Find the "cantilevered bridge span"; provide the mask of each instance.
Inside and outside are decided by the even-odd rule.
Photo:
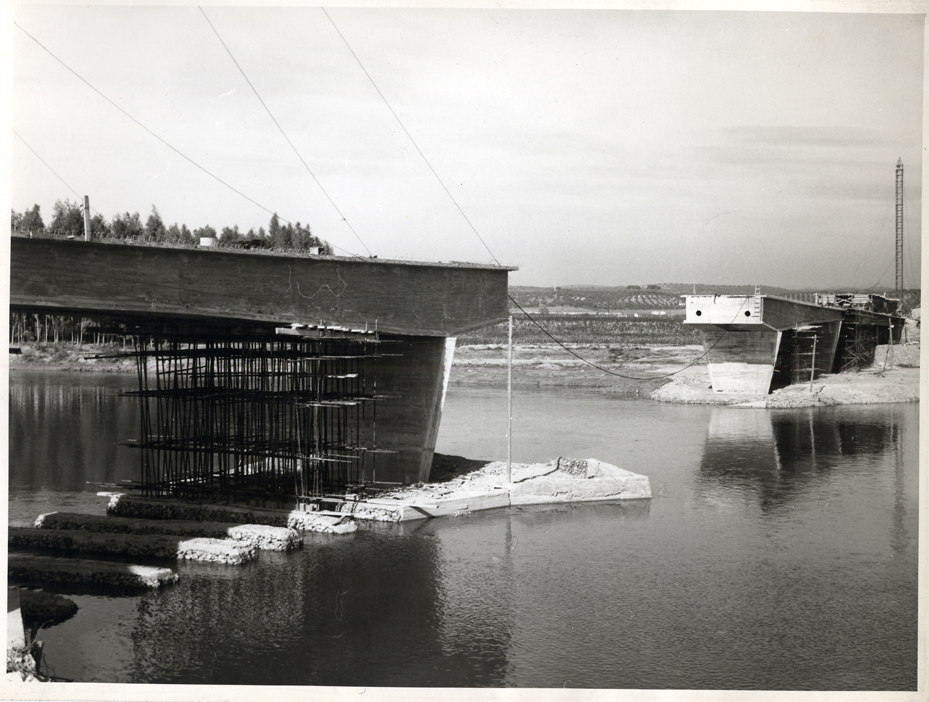
[[[207,499],[308,501],[374,484],[415,482],[428,479],[455,340],[458,334],[507,319],[507,275],[513,268],[455,263],[418,263],[360,258],[313,256],[15,237],[11,239],[10,311],[89,316],[106,330],[133,337],[139,377],[140,435],[135,440],[142,453],[141,488],[145,494]]]

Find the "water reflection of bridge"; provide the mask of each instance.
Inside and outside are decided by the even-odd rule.
[[[509,642],[508,624],[490,619],[491,625],[474,632],[443,612],[450,603],[460,602],[459,593],[445,591],[448,564],[442,541],[427,529],[391,526],[378,533],[359,533],[350,541],[311,537],[307,550],[276,559],[227,574],[208,569],[175,588],[139,601],[133,632],[133,680],[147,682],[353,686],[391,686],[417,684],[439,686],[502,685]],[[492,535],[498,556],[506,557],[500,528]],[[511,612],[513,603],[505,599],[495,604]],[[490,594],[485,581],[478,592],[483,598]]]
[[[535,506],[472,515],[465,526],[434,520],[408,525],[376,525],[347,539],[307,534],[306,549],[286,555],[263,553],[260,561],[239,570],[194,565],[176,587],[139,600],[131,628],[133,682],[377,686],[503,687],[512,679],[513,640],[517,637],[527,565],[519,560],[519,536],[553,527],[562,540],[575,532],[559,529],[569,522],[575,529],[604,524],[604,513],[612,523],[648,518],[650,501],[562,506]],[[561,585],[541,582],[538,587],[560,589]]]
[[[775,508],[789,501],[792,496],[831,471],[840,457],[878,457],[898,448],[902,438],[901,426],[893,420],[893,412],[869,413],[865,416],[846,412],[836,412],[834,408],[812,408],[785,410],[758,410],[719,408],[711,413],[698,479],[705,484],[756,493],[763,509]]]

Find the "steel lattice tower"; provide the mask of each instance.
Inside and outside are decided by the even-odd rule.
[[[896,274],[895,285],[897,298],[902,300],[903,290],[904,290],[903,281],[903,177],[904,169],[902,159],[898,159],[896,167]]]

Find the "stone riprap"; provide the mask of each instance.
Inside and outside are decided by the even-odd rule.
[[[178,576],[172,569],[106,561],[51,557],[20,553],[8,553],[8,578],[10,583],[30,587],[54,587],[67,590],[82,591],[86,589],[95,590],[101,589],[110,592],[132,592],[162,588],[177,582]]]
[[[147,558],[191,560],[236,565],[252,560],[258,555],[256,546],[227,539],[211,539],[205,538],[181,539],[175,536],[156,534],[121,534],[103,533],[73,530],[23,528],[10,527],[8,537],[8,545],[11,550],[33,549],[66,552],[70,554],[89,554]]]
[[[461,514],[514,505],[641,499],[651,498],[650,482],[647,477],[592,458],[582,459],[561,457],[544,464],[512,464],[511,482],[507,483],[505,462],[487,463],[478,469],[443,482],[414,485],[383,492],[375,498],[347,499],[339,504],[334,512],[312,512],[273,510],[212,504],[184,503],[118,494],[111,496],[108,514],[150,519],[206,519],[222,522],[239,519],[257,523],[286,524],[296,529],[340,533],[357,529],[355,520],[396,522]]]
[[[230,539],[265,550],[288,551],[302,546],[303,541],[299,533],[293,528],[256,524],[230,525],[226,523],[197,521],[137,519],[122,517],[91,515],[76,513],[53,512],[41,515],[36,519],[34,527],[42,529],[73,530],[107,533],[175,535],[185,537],[202,537],[218,539]]]
[[[192,503],[136,497],[125,494],[111,494],[107,509],[107,515],[139,519],[200,521],[284,527],[298,530],[341,534],[357,530],[357,526],[349,515],[291,510],[277,510],[208,503]]]
[[[177,559],[182,560],[238,565],[253,560],[257,557],[257,547],[227,540],[204,538],[194,538],[179,542],[177,548]]]
[[[356,519],[364,521],[396,522],[401,520],[404,510],[402,505],[392,504],[376,499],[348,501],[341,504],[338,509],[345,514],[349,514]]]
[[[40,590],[20,589],[20,600],[23,623],[34,632],[40,627],[46,628],[66,621],[75,615],[78,610],[78,606],[73,600],[54,593],[48,593]]]
[[[358,527],[352,515],[338,514],[329,514],[318,512],[306,512],[292,511],[287,518],[287,522],[290,527],[298,530],[334,534],[344,534],[357,531]]]

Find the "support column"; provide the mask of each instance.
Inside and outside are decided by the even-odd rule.
[[[386,397],[376,405],[376,447],[390,452],[376,454],[376,477],[378,482],[391,482],[409,484],[428,480],[434,453],[454,347],[455,340],[438,337],[405,337],[382,335],[381,356],[377,361],[377,393]]]
[[[703,330],[704,347],[707,352],[708,369],[714,391],[730,393],[767,394],[770,390],[781,334],[775,331],[727,331],[723,329],[712,328]]]

